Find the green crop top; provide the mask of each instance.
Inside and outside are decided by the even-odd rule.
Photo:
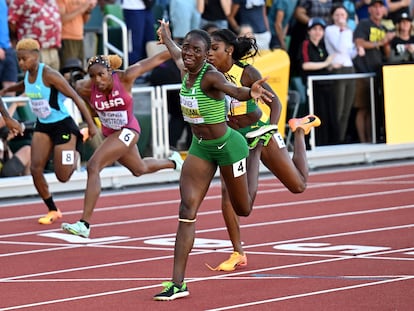
[[[186,82],[188,78],[188,72],[184,77],[180,92],[180,98],[181,110],[185,121],[192,124],[214,124],[221,123],[226,121],[226,115],[227,111],[226,106],[225,99],[216,100],[206,95],[201,88],[201,80],[210,65],[206,63],[202,68],[193,85],[190,89],[186,87]]]

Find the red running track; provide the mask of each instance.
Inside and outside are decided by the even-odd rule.
[[[198,214],[196,244],[190,257],[186,275],[190,296],[170,302],[154,302],[151,297],[161,290],[161,281],[170,280],[179,197],[177,185],[148,190],[140,188],[121,192],[107,192],[102,195],[94,214],[91,239],[76,238],[60,231],[60,222],[47,226],[37,225],[37,218],[43,215],[45,209],[38,198],[22,199],[20,204],[0,203],[0,310],[11,310],[216,310],[413,310],[414,302],[414,163],[377,165],[367,168],[345,168],[333,171],[312,172],[307,190],[303,194],[295,195],[290,193],[273,177],[261,177],[258,195],[253,213],[249,217],[241,219],[242,236],[248,257],[248,266],[231,272],[214,272],[207,269],[205,263],[215,265],[228,257],[231,251],[220,209],[220,187],[214,182]],[[74,197],[59,198],[58,205],[64,213],[64,222],[77,222],[81,211],[82,197]]]

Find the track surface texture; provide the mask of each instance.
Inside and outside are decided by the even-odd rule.
[[[248,265],[230,272],[210,271],[205,264],[216,265],[228,258],[232,251],[220,209],[220,183],[214,180],[198,214],[195,244],[187,265],[186,280],[190,293],[188,297],[168,302],[153,301],[151,297],[162,289],[161,282],[169,280],[171,276],[178,207],[180,199],[177,184],[103,192],[93,215],[90,239],[85,239],[64,233],[60,228],[62,222],[76,222],[81,214],[83,194],[66,194],[56,198],[57,204],[64,214],[63,218],[52,225],[39,225],[36,220],[45,213],[45,207],[38,197],[25,198],[0,202],[0,310],[71,310],[283,310],[414,310],[414,165],[411,161],[359,167],[347,167],[311,172],[307,190],[301,194],[291,194],[274,176],[260,175],[259,190],[252,215],[240,219],[242,238],[248,259]]]

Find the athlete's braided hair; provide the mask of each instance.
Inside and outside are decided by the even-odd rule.
[[[91,66],[92,66],[96,64],[100,64],[103,65],[109,69],[113,69],[112,70],[120,68],[122,64],[122,58],[119,56],[115,54],[112,55],[99,55],[92,57],[88,60],[88,71]]]

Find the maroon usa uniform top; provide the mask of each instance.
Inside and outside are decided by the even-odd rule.
[[[102,131],[104,136],[108,136],[114,132],[121,129],[126,128],[132,129],[139,133],[141,132],[140,125],[133,112],[133,97],[125,90],[120,81],[118,74],[115,72],[113,75],[113,87],[111,93],[107,96],[98,90],[94,84],[92,88],[90,100],[90,104],[97,113],[102,124]]]

